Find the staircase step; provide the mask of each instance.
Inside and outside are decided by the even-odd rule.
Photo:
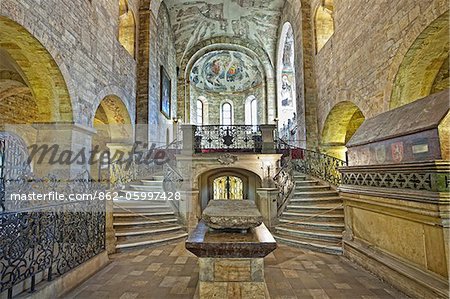
[[[285,220],[287,218],[291,219],[294,217],[300,221],[303,219],[311,220],[315,220],[322,221],[320,220],[331,221],[343,221],[344,217],[344,214],[326,214],[314,216],[316,214],[312,213],[304,213],[287,211],[282,214],[282,216]]]
[[[313,198],[322,197],[327,197],[338,196],[338,192],[337,192],[333,190],[323,191],[297,191],[297,187],[294,193],[294,195],[295,198],[310,198],[315,197]]]
[[[117,249],[122,249],[133,248],[143,246],[149,246],[163,244],[168,242],[182,239],[187,237],[189,235],[184,232],[177,232],[175,233],[170,233],[161,235],[153,236],[147,236],[130,240],[127,240],[122,242],[118,242],[116,246]]]
[[[178,223],[178,219],[174,217],[170,217],[165,218],[160,218],[152,220],[143,218],[135,219],[126,219],[126,218],[118,220],[116,217],[114,220],[113,225],[116,226],[137,226],[152,225],[164,223]]]
[[[142,179],[141,182],[143,185],[148,186],[161,186],[163,185],[163,181],[159,181],[153,180]]]
[[[313,205],[319,203],[326,203],[330,204],[337,203],[342,203],[342,201],[340,197],[336,196],[332,196],[331,197],[327,197],[307,198],[295,198],[291,199],[289,205],[291,204],[304,205]]]
[[[335,222],[319,221],[314,221],[314,219],[309,220],[305,221],[300,221],[296,222],[295,219],[279,219],[280,226],[281,225],[287,225],[291,227],[296,227],[299,229],[304,228],[308,228],[306,229],[312,228],[318,230],[337,231],[341,232],[344,231],[345,227],[344,222],[340,221]]]
[[[125,206],[119,205],[114,205],[114,212],[118,212],[122,211],[127,212],[125,211],[130,210],[137,213],[154,211],[155,210],[159,210],[170,209],[170,205],[129,205]]]
[[[314,212],[318,213],[322,213],[328,211],[332,212],[334,211],[338,211],[342,212],[343,208],[343,204],[317,204],[317,203],[313,205],[288,205],[287,209],[285,210],[295,212],[303,211],[306,213],[314,213]]]
[[[338,243],[342,240],[342,232],[327,231],[311,229],[298,229],[298,227],[287,225],[279,225],[275,227],[276,232],[278,233],[296,236],[316,240],[314,239],[326,241],[330,241]]]
[[[113,217],[143,217],[141,216],[149,217],[168,216],[173,216],[175,215],[173,211],[161,211],[147,212],[136,214],[138,213],[132,213],[124,211],[125,212],[120,213],[116,213],[116,212],[113,213]]]
[[[127,237],[144,235],[151,234],[155,234],[174,231],[180,230],[184,229],[180,226],[175,224],[166,224],[168,225],[163,225],[153,228],[125,228],[127,229],[121,228],[116,230],[115,232],[115,236],[118,237]]]
[[[295,185],[298,186],[308,186],[315,185],[319,184],[319,181],[317,180],[298,180],[300,181],[295,181]]]
[[[162,185],[148,185],[130,184],[128,188],[127,189],[129,188],[129,190],[124,190],[122,191],[140,192],[138,191],[151,192],[163,192],[164,190]]]
[[[124,196],[122,196],[117,198],[117,199],[113,201],[114,204],[122,206],[132,206],[145,205],[149,206],[154,205],[165,205],[169,204],[169,200],[160,199],[154,200],[156,199],[151,199],[147,197],[147,199],[141,198],[143,199],[129,199],[129,200]]]
[[[324,185],[311,185],[309,186],[296,186],[295,189],[295,193],[310,191],[327,191],[331,190],[330,186]]]
[[[341,243],[323,241],[317,240],[313,240],[289,235],[281,234],[275,234],[274,238],[278,241],[303,248],[306,248],[312,250],[326,253],[333,254],[341,255],[343,251]]]

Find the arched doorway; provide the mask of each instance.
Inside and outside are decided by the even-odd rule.
[[[102,100],[96,110],[93,122],[93,125],[96,130],[96,134],[93,136],[92,143],[92,147],[96,154],[95,159],[96,163],[91,164],[91,173],[93,178],[105,178],[109,177],[109,164],[111,159],[115,158],[113,148],[122,150],[124,152],[131,149],[131,144],[133,137],[133,128],[130,115],[126,107],[120,98],[113,95],[109,95]]]
[[[322,131],[321,150],[329,155],[333,156],[342,160],[346,160],[346,153],[347,149],[345,146],[346,144],[361,125],[364,122],[365,118],[362,112],[356,105],[349,101],[339,103],[332,108],[327,117]]]
[[[450,87],[449,72],[450,74],[449,57],[449,51],[450,47],[448,30],[449,26],[449,12],[447,11],[433,22],[419,35],[406,54],[400,66],[396,76],[389,106],[393,109],[441,91]]]
[[[213,200],[244,200],[244,189],[243,180],[237,176],[233,176],[227,175],[229,176],[222,176],[214,179],[212,189],[213,187]]]

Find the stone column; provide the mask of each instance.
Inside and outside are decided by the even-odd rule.
[[[277,213],[278,209],[277,205],[278,195],[279,190],[275,188],[258,188],[257,191],[256,205],[263,217],[265,225],[270,228],[274,226],[277,218]]]
[[[197,226],[199,218],[201,217],[201,210],[199,202],[199,190],[195,189],[185,191],[179,191],[181,195],[181,198],[179,202],[179,215],[189,232],[190,232]]]
[[[194,153],[195,137],[195,130],[196,126],[192,125],[182,125],[181,128],[183,136],[183,143],[182,154],[185,155],[189,155]]]
[[[262,134],[262,143],[263,141],[262,148],[262,153],[270,154],[276,152],[276,146],[274,133],[276,128],[276,125],[260,125],[260,127]]]

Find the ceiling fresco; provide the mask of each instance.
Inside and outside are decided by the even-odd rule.
[[[251,41],[265,50],[272,59],[274,57],[277,37],[277,31],[281,13],[285,0],[182,0],[168,0],[166,3],[170,12],[171,22],[176,40],[176,44],[178,59],[181,60],[188,50],[200,42],[207,39],[220,36],[237,37]]]
[[[263,82],[261,73],[257,65],[254,60],[245,54],[235,51],[228,51],[224,50],[211,52],[205,55],[194,64],[190,77],[191,84],[197,88],[211,92],[238,92],[246,90],[259,85]]]

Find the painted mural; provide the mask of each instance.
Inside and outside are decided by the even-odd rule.
[[[235,51],[224,51],[216,51],[208,53],[196,62],[193,67],[190,78],[191,84],[197,88],[211,92],[241,92],[260,85],[263,81],[261,73],[253,59],[243,53]]]
[[[221,36],[237,37],[251,41],[265,49],[269,56],[274,57],[277,34],[278,24],[284,0],[211,0],[207,1],[197,0],[167,0],[166,3],[170,12],[172,25],[176,38],[176,46],[178,54],[178,60],[182,58],[190,48],[194,46],[201,41],[211,38]]]
[[[278,93],[279,91],[278,113],[280,137],[287,141],[292,141],[298,139],[296,130],[297,128],[297,119],[296,114],[297,110],[296,103],[295,78],[295,66],[294,62],[295,58],[294,45],[294,37],[292,28],[290,24],[286,23],[283,28],[283,32],[281,37],[278,67]]]

